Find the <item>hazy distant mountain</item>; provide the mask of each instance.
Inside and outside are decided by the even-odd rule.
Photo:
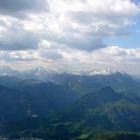
[[[127,74],[117,72],[107,75],[95,75],[91,76],[83,75],[75,75],[67,74],[55,75],[53,78],[53,79],[55,82],[56,83],[63,84],[71,88],[81,95],[83,95],[89,92],[98,90],[104,87],[110,86],[112,88],[116,91],[119,92],[124,92],[134,94],[136,93],[140,95],[140,83],[138,82],[129,75]]]
[[[35,68],[22,71],[21,71],[7,67],[0,67],[0,76],[15,76],[19,78],[25,79],[29,78],[33,79],[48,80],[52,80],[48,78],[51,77],[53,77],[55,75],[61,75],[65,74],[72,75],[87,76],[104,75],[111,75],[117,73],[117,71],[108,69],[95,69],[88,71],[70,71],[58,70],[46,69],[42,67],[39,67]]]
[[[68,74],[77,75],[83,75],[88,76],[101,75],[110,75],[116,73],[117,73],[117,71],[108,69],[92,69],[94,70],[91,70],[87,71],[89,70],[85,71],[75,71],[67,72]]]
[[[48,70],[42,67],[38,67],[33,69],[22,71],[17,70],[9,68],[10,67],[0,67],[0,76],[5,76],[9,77],[8,76],[12,77],[16,77],[22,79],[34,79],[43,80],[47,78],[47,77],[52,75],[52,74],[56,73],[56,71]]]
[[[55,74],[57,74],[57,72],[55,71],[46,69],[42,67],[38,67],[36,68],[24,71],[25,72],[21,73],[20,77],[24,79],[28,79],[26,78],[30,79],[28,78],[33,79],[43,80],[44,82],[44,80],[46,81],[50,81],[50,77]]]
[[[104,87],[109,86],[115,90],[115,91],[120,92],[135,94],[136,93],[140,95],[139,90],[140,92],[140,83],[138,80],[127,74],[109,70],[107,69],[99,70],[95,70],[87,72],[77,72],[79,73],[74,72],[68,73],[60,71],[58,72],[59,71],[46,70],[45,68],[39,67],[34,69],[23,71],[18,71],[12,70],[8,68],[8,71],[6,75],[2,74],[1,75],[0,80],[0,84],[6,86],[10,87],[23,86],[29,84],[29,85],[33,83],[40,82],[49,82],[61,85],[64,85],[69,88],[76,91],[79,96],[81,96],[89,92],[99,90],[99,89]]]
[[[20,72],[20,71],[12,69],[8,67],[0,67],[0,76],[17,76]]]
[[[13,76],[8,76],[4,75],[6,76],[0,76],[0,85],[2,85],[6,87],[12,88],[19,84],[22,80],[20,78]]]

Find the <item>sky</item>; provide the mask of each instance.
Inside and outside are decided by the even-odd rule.
[[[53,69],[57,70],[62,69],[66,71],[83,71],[97,69],[108,69],[126,72],[133,74],[140,74],[140,38],[139,40],[140,32],[140,0],[102,0],[104,1],[96,0],[0,0],[0,66],[6,66],[19,69],[27,69],[41,66],[49,69]]]

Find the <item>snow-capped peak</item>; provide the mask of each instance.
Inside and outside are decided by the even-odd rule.
[[[74,71],[68,72],[69,74],[78,75],[85,75],[89,76],[100,75],[109,75],[117,73],[117,71],[116,70],[104,69],[92,69],[94,70],[84,71]]]
[[[95,69],[91,71],[90,71],[88,75],[110,75],[118,72],[116,70],[104,69]]]

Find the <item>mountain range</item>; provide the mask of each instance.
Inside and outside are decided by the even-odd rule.
[[[0,68],[0,132],[1,136],[10,138],[33,137],[41,138],[45,140],[111,140],[126,140],[140,140],[140,118],[140,81],[127,74],[115,71],[105,70],[96,70],[91,72],[83,72],[79,73],[75,72],[59,72],[47,70],[43,68],[38,68],[30,70],[24,71],[13,70],[9,68]]]

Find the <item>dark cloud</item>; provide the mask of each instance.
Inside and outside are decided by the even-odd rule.
[[[103,38],[99,38],[95,36],[91,35],[81,35],[79,34],[76,36],[70,34],[70,35],[67,34],[59,36],[56,35],[55,37],[54,33],[52,36],[49,35],[46,37],[48,41],[53,42],[55,42],[55,44],[58,44],[58,49],[61,45],[63,46],[72,48],[86,51],[93,51],[93,50],[102,48],[106,47],[105,43],[103,42]]]
[[[44,59],[49,60],[53,60],[62,59],[63,57],[63,55],[56,50],[45,50],[41,52],[40,53],[41,57]]]
[[[46,1],[47,0],[0,0],[0,14],[5,14],[15,16],[19,16],[27,14],[32,11],[37,12],[48,9],[48,5]]]
[[[0,50],[23,50],[32,49],[36,49],[38,46],[39,39],[38,38],[34,33],[27,31],[15,29],[11,29],[11,30],[6,31],[8,32],[4,32],[2,38],[0,38]]]
[[[62,39],[61,42],[63,45],[64,43],[69,46],[69,47],[78,49],[88,51],[93,51],[93,50],[106,47],[107,46],[103,43],[102,39],[98,38],[94,37],[96,38],[89,36],[88,37],[84,37],[74,38],[73,37],[70,39],[66,39],[66,37],[63,41]]]

